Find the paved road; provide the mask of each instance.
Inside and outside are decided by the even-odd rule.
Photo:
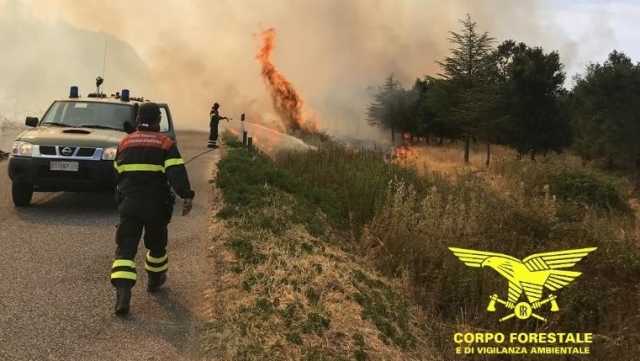
[[[188,164],[192,184],[197,194],[191,217],[180,217],[176,208],[170,230],[170,266],[168,288],[156,295],[146,294],[146,274],[139,272],[140,278],[133,294],[132,313],[126,321],[112,315],[114,295],[108,276],[114,250],[114,235],[117,216],[112,196],[108,194],[36,193],[32,208],[14,209],[10,197],[10,185],[6,169],[6,161],[0,163],[0,360],[199,360],[198,329],[202,319],[203,292],[209,283],[207,276],[209,261],[206,250],[206,229],[208,217],[208,181],[212,165],[218,157],[216,153],[209,153]],[[178,137],[183,157],[187,159],[203,150],[207,135],[196,133],[180,133]],[[138,268],[142,270],[144,250],[142,245],[137,260]]]

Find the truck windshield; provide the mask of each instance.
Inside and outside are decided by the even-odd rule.
[[[112,129],[124,131],[124,122],[135,123],[134,107],[128,105],[94,102],[55,101],[45,116],[41,124],[48,124],[60,126],[79,127]]]

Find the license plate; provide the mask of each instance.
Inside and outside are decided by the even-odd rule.
[[[51,161],[50,164],[50,170],[52,171],[56,171],[77,172],[79,169],[79,163],[77,162],[65,161]]]

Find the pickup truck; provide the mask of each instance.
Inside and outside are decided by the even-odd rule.
[[[116,183],[116,174],[113,165],[119,141],[134,129],[138,106],[146,100],[130,97],[128,89],[110,96],[98,93],[91,94],[87,97],[79,97],[77,87],[72,87],[69,99],[54,100],[40,121],[37,117],[26,117],[26,126],[33,128],[19,134],[13,145],[9,159],[9,176],[12,182],[12,197],[15,207],[29,206],[34,192],[54,192],[63,191],[74,192],[114,190]],[[166,103],[158,103],[161,110],[161,132],[176,140],[170,109]]]

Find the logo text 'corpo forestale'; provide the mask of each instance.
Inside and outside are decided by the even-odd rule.
[[[521,260],[505,254],[468,249],[449,247],[453,254],[469,267],[480,268],[489,267],[508,280],[506,297],[494,292],[489,298],[486,310],[493,313],[497,311],[497,306],[502,308],[507,312],[500,315],[499,322],[504,322],[512,319],[525,320],[533,318],[546,323],[545,310],[556,312],[560,311],[557,292],[571,283],[583,273],[569,270],[590,253],[598,249],[594,247],[533,254]],[[477,334],[473,334],[473,342],[469,342],[469,335],[457,333],[453,337],[457,345],[455,353],[495,353],[526,354],[529,349],[532,353],[571,354],[580,354],[589,353],[588,348],[582,349],[575,347],[581,344],[591,344],[591,334],[569,334],[570,343],[574,343],[573,347],[549,347],[556,342],[557,333],[550,335],[538,334],[532,339],[526,339],[535,346],[530,348],[522,347],[522,339],[517,338],[522,334],[513,334],[521,345],[509,347],[460,347],[461,344],[478,344]],[[499,345],[504,342],[504,335],[500,333],[484,334],[484,339]]]

